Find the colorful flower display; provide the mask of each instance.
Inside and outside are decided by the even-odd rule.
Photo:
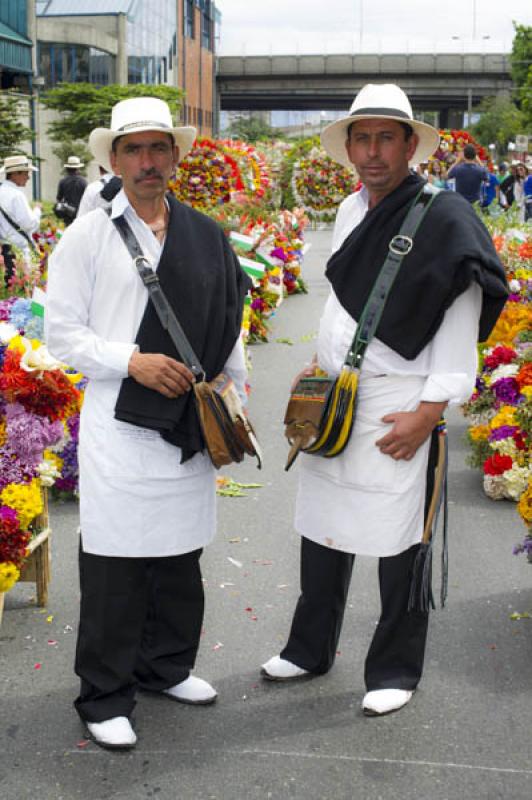
[[[328,156],[322,147],[314,147],[309,152],[294,163],[291,181],[291,188],[296,205],[302,208],[309,217],[314,220],[329,221],[334,219],[338,205],[350,194],[355,190],[356,184],[353,173],[339,164]]]
[[[270,184],[266,160],[254,147],[244,142],[229,140],[215,140],[204,138],[196,141],[194,148],[180,163],[175,179],[170,182],[170,188],[178,199],[202,210],[208,210],[238,198],[263,198]]]
[[[28,546],[34,532],[34,521],[43,511],[43,487],[51,486],[60,475],[61,459],[53,450],[64,446],[71,438],[71,418],[79,413],[81,394],[76,385],[80,376],[68,374],[64,367],[53,358],[38,338],[30,338],[30,331],[43,322],[40,318],[35,318],[31,311],[32,300],[12,297],[0,302],[0,592],[8,591],[18,579]]]
[[[436,160],[440,161],[443,167],[448,168],[452,165],[458,154],[467,144],[471,144],[475,146],[479,157],[491,170],[492,164],[488,151],[477,143],[475,139],[467,131],[454,129],[448,130],[440,130],[440,145],[437,151],[433,155],[430,160]]]
[[[479,347],[479,372],[474,393],[463,409],[470,424],[467,434],[471,449],[470,464],[483,470],[483,485],[487,496],[493,499],[507,499],[515,501],[528,532],[524,542],[514,548],[515,553],[532,554],[532,532],[530,516],[532,469],[531,453],[532,441],[532,348],[530,291],[532,286],[532,242],[521,229],[498,230],[495,226],[505,224],[504,220],[500,222],[488,222],[494,233],[494,243],[506,268],[510,291],[508,300],[488,341]]]

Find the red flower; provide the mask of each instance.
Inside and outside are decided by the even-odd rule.
[[[506,455],[501,455],[497,453],[487,459],[484,463],[483,468],[484,474],[491,475],[500,475],[511,468],[513,463],[512,458]]]
[[[495,347],[491,354],[488,355],[484,360],[484,365],[488,368],[492,370],[499,366],[501,364],[506,364],[511,363],[517,354],[516,351],[511,348],[500,345]]]

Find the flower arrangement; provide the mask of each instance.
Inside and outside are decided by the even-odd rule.
[[[532,243],[526,232],[511,226],[515,223],[504,220],[488,221],[496,248],[506,268],[510,294],[498,321],[487,342],[479,347],[479,370],[473,395],[463,408],[470,425],[466,434],[471,449],[469,460],[471,465],[482,469],[484,491],[491,499],[507,499],[515,501],[528,531],[525,541],[514,549],[515,553],[532,554],[532,537],[530,514],[532,470],[531,452],[532,440],[532,337],[530,332],[532,271],[531,267]]]
[[[18,579],[28,546],[34,532],[34,521],[43,510],[42,488],[52,485],[60,475],[61,459],[54,451],[69,439],[68,419],[79,410],[80,392],[76,386],[80,376],[68,374],[63,366],[52,357],[38,338],[28,338],[33,320],[30,299],[10,298],[0,302],[0,592],[7,592]]]
[[[459,152],[468,144],[474,145],[480,160],[486,163],[490,170],[493,166],[488,152],[485,148],[478,144],[468,131],[452,129],[450,130],[440,130],[440,145],[429,161],[439,160],[444,168],[449,168],[455,160]]]
[[[264,157],[252,146],[246,143],[230,140],[213,140],[205,138],[196,141],[195,146],[180,163],[175,179],[170,182],[169,187],[178,199],[202,210],[208,210],[225,203],[229,203],[235,196],[263,198],[270,184],[267,166]]]
[[[269,211],[254,199],[244,202],[226,204],[208,212],[223,228],[240,258],[244,269],[251,275],[254,285],[244,316],[244,329],[249,343],[268,341],[268,321],[285,295],[307,291],[301,273],[301,267],[304,250],[303,235],[309,219],[302,209]]]
[[[309,152],[294,163],[291,181],[292,194],[297,205],[304,209],[310,218],[314,220],[329,221],[333,219],[337,208],[344,198],[355,190],[356,183],[352,173],[329,157],[321,147],[314,147]]]
[[[525,490],[522,494],[517,506],[518,512],[527,530],[527,533],[523,541],[514,547],[514,554],[517,555],[522,553],[526,555],[530,563],[532,563],[532,479]]]

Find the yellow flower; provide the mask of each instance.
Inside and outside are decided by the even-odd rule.
[[[490,431],[489,425],[479,425],[469,428],[469,435],[472,441],[478,441],[487,439]]]
[[[515,407],[507,405],[500,408],[498,413],[492,418],[489,424],[490,428],[493,429],[508,425],[512,426],[517,424],[515,420]]]
[[[23,337],[17,335],[11,339],[8,346],[7,350],[14,350],[18,351],[22,353],[25,352],[26,348],[23,341]]]
[[[2,504],[9,506],[17,511],[22,529],[27,530],[32,520],[43,512],[43,504],[41,491],[38,479],[34,479],[28,484],[19,484],[11,483],[6,486],[0,494],[0,500]]]
[[[532,385],[530,385],[522,387],[521,392],[527,399],[532,399]]]
[[[532,482],[529,482],[528,486],[521,496],[517,506],[518,511],[526,525],[532,525]]]
[[[56,453],[48,449],[43,452],[43,458],[47,461],[51,462],[56,468],[60,473],[64,464],[63,459]]]
[[[13,562],[4,562],[0,564],[0,592],[5,592],[9,591],[19,578],[20,572]]]
[[[0,423],[0,446],[3,446],[5,443],[7,435],[6,432],[6,423],[3,419]]]

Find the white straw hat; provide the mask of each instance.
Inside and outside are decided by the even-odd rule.
[[[420,138],[411,164],[419,163],[427,160],[439,146],[440,135],[437,129],[427,124],[414,119],[411,105],[405,92],[396,84],[367,84],[358,93],[350,109],[349,115],[330,124],[322,131],[321,142],[328,154],[335,160],[356,173],[354,166],[348,157],[345,145],[348,127],[354,122],[363,119],[388,119],[408,124]]]
[[[65,168],[70,169],[78,169],[83,167],[84,163],[76,156],[69,156],[66,163],[62,166]]]
[[[113,140],[124,135],[146,131],[158,131],[171,134],[179,151],[180,160],[188,153],[192,146],[197,132],[195,128],[190,126],[174,127],[172,120],[170,110],[167,103],[157,98],[147,97],[125,99],[119,102],[112,108],[111,124],[110,128],[97,128],[90,133],[89,140],[89,147],[96,161],[106,169],[111,172],[110,156]]]
[[[38,169],[32,165],[28,157],[23,155],[16,155],[14,156],[6,157],[1,168],[6,175],[13,172],[18,172],[31,171],[38,172]]]

